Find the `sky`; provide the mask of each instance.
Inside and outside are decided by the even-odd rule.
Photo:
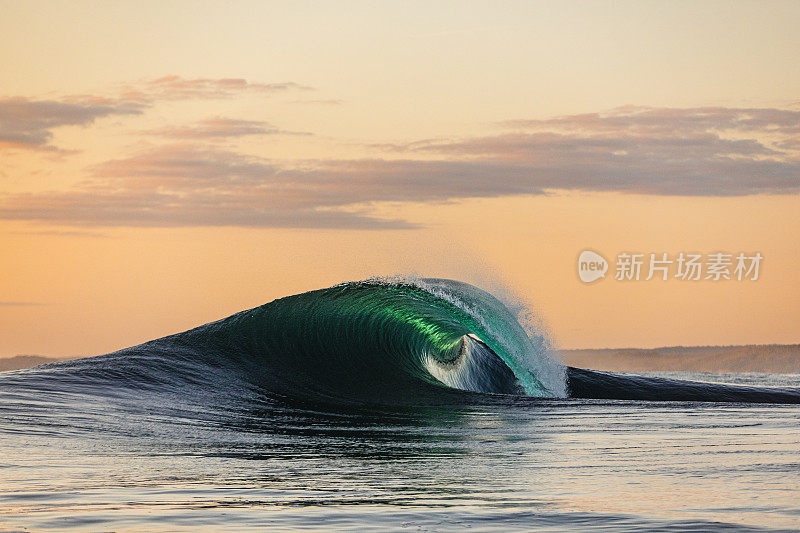
[[[192,327],[277,298],[350,280],[396,274],[460,278],[524,305],[558,348],[799,343],[800,111],[800,4],[793,2],[80,2],[0,1],[0,331],[0,355],[37,354],[63,357],[103,353]],[[763,255],[758,280],[668,279],[614,280],[615,261],[621,253],[666,254],[673,261],[681,253]],[[606,278],[586,285],[577,276],[577,256],[586,249],[601,253],[612,265]]]

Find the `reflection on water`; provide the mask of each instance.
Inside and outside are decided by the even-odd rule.
[[[800,528],[800,410],[798,406],[569,400],[531,400],[499,396],[471,397],[459,405],[373,409],[287,404],[261,398],[254,392],[235,391],[241,402],[219,402],[225,409],[208,409],[214,402],[193,400],[190,394],[103,397],[23,394],[10,388],[0,391],[0,522],[4,527],[106,530],[305,528],[334,529],[530,529],[563,530],[613,529],[651,531],[660,528],[706,530],[720,522],[754,528]]]

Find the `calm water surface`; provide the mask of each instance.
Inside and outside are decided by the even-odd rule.
[[[249,401],[243,407],[214,410],[182,394],[91,396],[79,394],[24,394],[14,387],[0,390],[0,528],[39,530],[250,530],[254,529],[471,530],[704,530],[727,527],[745,531],[800,530],[800,405],[576,400],[539,400],[489,395],[463,405],[380,409],[319,409]],[[755,385],[798,386],[800,376],[671,374],[685,379],[731,381]]]

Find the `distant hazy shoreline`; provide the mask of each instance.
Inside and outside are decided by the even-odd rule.
[[[0,371],[5,371],[21,369],[68,359],[73,359],[74,357],[55,358],[37,355],[19,355],[5,358],[0,358]]]
[[[675,371],[743,373],[750,372],[777,373],[800,373],[800,344],[774,344],[770,345],[705,346],[685,347],[681,346],[646,349],[630,348],[559,350],[562,359],[567,365],[596,370],[621,371]],[[15,370],[73,358],[73,357],[56,358],[37,355],[19,355],[0,359],[0,371]]]
[[[630,348],[565,350],[560,351],[563,361],[569,365],[596,370],[621,371],[676,371],[744,373],[749,372],[778,373],[800,373],[800,344],[774,345],[705,346],[686,347],[682,346],[647,349]]]

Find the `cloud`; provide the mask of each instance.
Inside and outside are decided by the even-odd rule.
[[[754,139],[725,139],[710,133],[687,135],[654,136],[646,135],[577,135],[549,132],[536,133],[512,133],[486,137],[479,137],[461,140],[438,140],[421,141],[404,145],[391,145],[386,147],[399,151],[439,153],[449,155],[492,158],[496,159],[538,161],[561,158],[568,155],[591,159],[607,154],[623,155],[635,153],[645,156],[669,155],[686,159],[699,157],[740,156],[747,157],[780,155],[779,151],[773,149]]]
[[[350,160],[324,159],[289,163],[190,143],[186,134],[182,142],[154,148],[92,167],[92,180],[73,190],[0,196],[0,218],[86,226],[221,226],[395,229],[415,227],[406,221],[381,219],[374,216],[374,205],[381,202],[440,202],[463,199],[542,194],[552,190],[595,191],[688,196],[728,196],[766,193],[789,194],[800,192],[800,156],[786,144],[797,138],[798,116],[792,111],[777,109],[737,109],[715,108],[681,109],[622,108],[608,113],[506,123],[513,131],[480,137],[422,140],[380,147],[398,157]],[[220,128],[225,131],[244,131],[269,127],[259,122],[235,121]],[[195,124],[192,131],[214,130],[210,125]]]
[[[225,150],[207,149],[200,146],[179,144],[159,148],[124,159],[109,161],[93,169],[95,179],[74,190],[0,196],[0,219],[24,220],[91,227],[126,226],[162,227],[179,226],[236,226],[251,227],[381,229],[408,229],[416,226],[404,221],[379,219],[362,209],[341,208],[352,204],[355,197],[348,192],[349,184],[308,171],[287,169],[262,159]]]
[[[161,186],[198,187],[228,185],[234,183],[257,184],[272,176],[278,171],[277,167],[261,158],[227,150],[206,148],[192,144],[173,144],[148,150],[128,158],[107,161],[93,168],[94,176],[101,178],[117,178],[126,180],[127,187],[137,188],[154,180]]]
[[[688,135],[706,132],[732,130],[758,132],[800,133],[800,111],[775,108],[737,108],[715,107],[683,108],[660,108],[633,106],[624,106],[605,113],[591,113],[565,116],[542,120],[509,120],[499,124],[511,128],[577,131],[582,131],[597,134],[613,134]]]
[[[209,99],[229,98],[242,93],[270,94],[309,91],[314,89],[293,82],[271,83],[257,83],[238,78],[208,78],[188,79],[174,75],[123,85],[121,93],[114,97],[85,94],[46,100],[38,100],[19,96],[0,99],[0,151],[4,148],[48,150],[53,151],[58,149],[50,144],[54,129],[63,126],[88,126],[100,118],[115,115],[138,115],[162,100]],[[161,135],[188,138],[218,138],[240,135],[290,133],[302,134],[304,132],[291,132],[279,130],[263,122],[216,118],[201,122],[189,127],[160,131]]]
[[[141,104],[119,101],[113,101],[95,97],[74,97],[63,100],[34,100],[22,97],[0,99],[0,148],[14,148],[55,150],[56,148],[49,144],[52,137],[52,129],[63,126],[84,126],[92,124],[96,119],[113,115],[123,115],[140,114],[143,108]]]
[[[624,192],[662,195],[723,196],[765,193],[790,194],[800,191],[800,158],[796,141],[800,125],[800,112],[783,109],[694,108],[686,109],[626,107],[604,114],[582,114],[543,120],[517,120],[500,123],[516,131],[489,136],[460,139],[429,139],[402,144],[384,145],[384,149],[407,154],[423,154],[451,161],[467,161],[488,171],[492,170],[497,181],[521,168],[526,170],[529,184],[533,188]]]
[[[175,126],[146,131],[146,133],[173,139],[186,140],[214,139],[233,138],[256,135],[312,135],[307,132],[297,132],[280,129],[267,122],[247,120],[241,120],[219,117],[215,117],[181,127]]]
[[[800,136],[793,138],[789,138],[779,142],[777,145],[780,148],[788,150],[793,150],[800,151]]]
[[[479,164],[475,162],[364,159],[360,160],[312,160],[290,165],[221,149],[211,149],[191,144],[176,144],[149,150],[129,158],[109,161],[93,168],[95,176],[114,189],[124,188],[129,191],[156,189],[181,194],[192,191],[254,195],[267,191],[283,205],[299,207],[333,208],[381,201],[442,201],[454,198],[498,196],[512,194],[541,193],[539,188],[532,189],[526,167],[491,163]],[[503,178],[502,183],[486,177],[499,173]]]
[[[14,231],[8,233],[15,235],[27,235],[63,237],[99,238],[107,238],[111,237],[107,234],[99,232],[76,230],[42,230],[38,231]]]
[[[150,103],[159,100],[210,99],[229,98],[242,93],[253,93],[270,94],[301,91],[311,91],[315,89],[294,82],[264,83],[251,82],[242,78],[199,78],[189,79],[174,75],[170,75],[123,86],[123,95],[125,99]]]
[[[299,99],[288,102],[294,104],[326,105],[331,106],[341,105],[345,103],[344,100],[338,99]]]
[[[283,193],[268,189],[249,191],[233,189],[222,191],[202,190],[184,191],[180,193],[153,190],[115,192],[111,190],[55,192],[35,195],[17,195],[13,203],[0,201],[0,218],[82,226],[125,227],[226,226],[251,227],[360,229],[367,230],[392,229],[409,229],[416,226],[407,222],[380,219],[363,212],[331,211],[309,206],[308,200],[295,201],[291,192]]]
[[[8,307],[17,306],[37,306],[46,305],[46,304],[38,302],[11,301],[0,301],[0,306],[10,306]]]

